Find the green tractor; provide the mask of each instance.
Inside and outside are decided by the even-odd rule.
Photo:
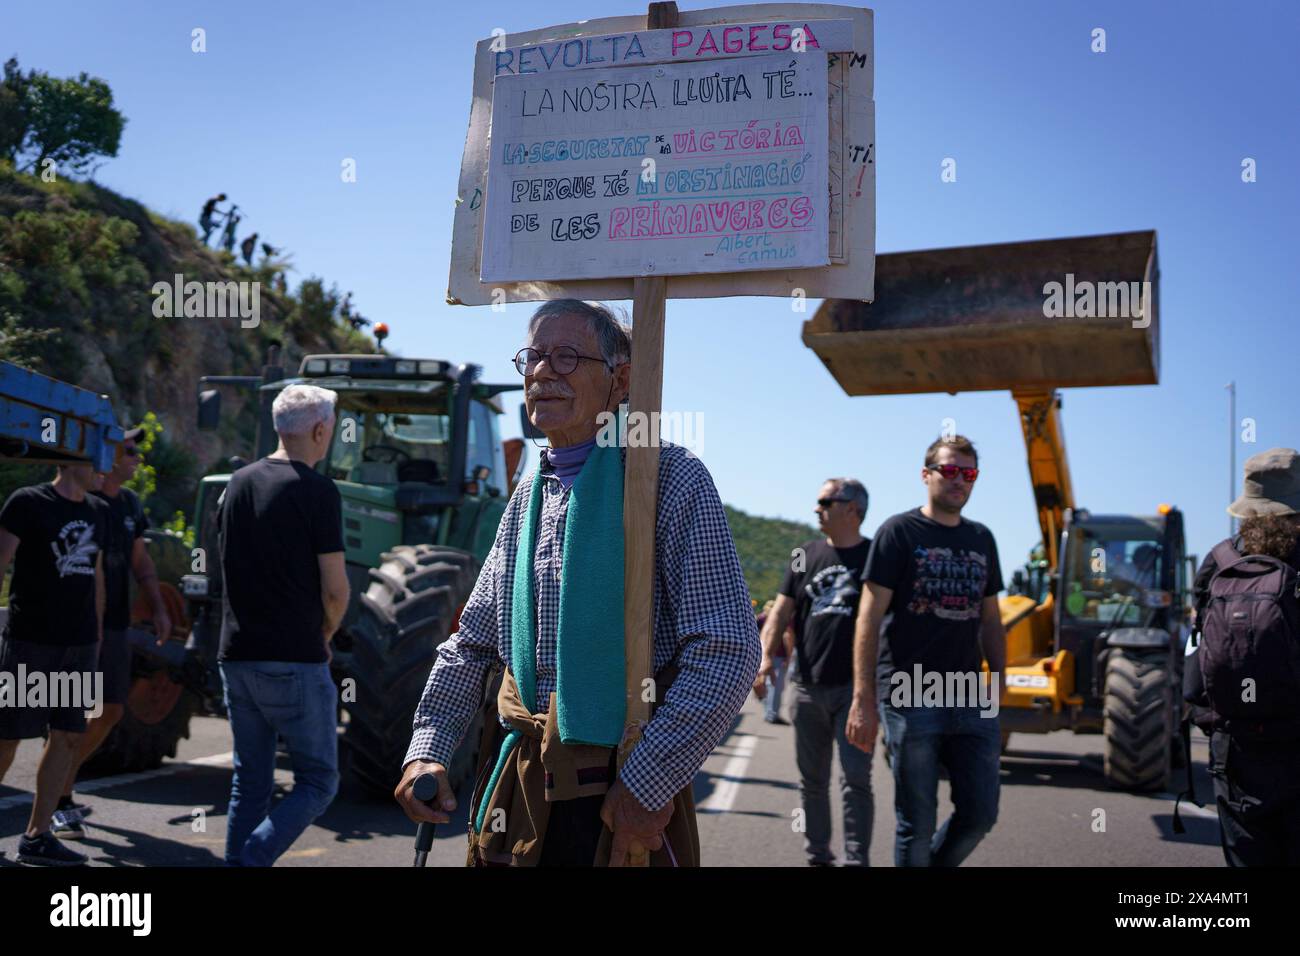
[[[270,409],[279,391],[292,384],[315,384],[338,392],[336,432],[327,457],[316,468],[334,480],[341,494],[345,552],[352,599],[333,644],[332,674],[340,690],[342,772],[373,792],[391,791],[398,779],[416,705],[440,644],[455,630],[517,478],[523,440],[499,438],[500,394],[523,386],[481,384],[479,366],[381,355],[308,355],[293,378],[286,378],[274,347],[260,376],[210,376],[199,379],[198,427],[213,431],[221,422],[221,386],[253,388],[258,395],[257,458],[271,453],[277,445]],[[189,712],[223,713],[221,680],[216,665],[222,614],[222,583],[215,513],[230,475],[209,475],[200,480],[194,514],[195,542],[188,571],[178,578],[190,625],[182,653],[177,641],[163,649],[163,657],[137,643],[137,686],[145,670],[155,684],[172,684],[174,707],[165,715],[154,705],[146,723],[130,713],[97,756],[96,769],[137,770],[157,766],[163,755],[174,756],[176,741],[188,732]],[[477,731],[472,727],[449,769],[453,787],[472,772]],[[234,469],[247,462],[231,458]]]

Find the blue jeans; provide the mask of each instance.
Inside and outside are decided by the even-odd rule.
[[[768,681],[767,695],[764,701],[765,717],[769,722],[780,717],[781,698],[788,662],[788,657],[773,658],[773,671],[772,676]]]
[[[963,862],[996,823],[999,795],[1000,730],[998,717],[981,717],[979,708],[966,707],[895,708],[886,703],[879,705],[895,781],[896,837],[895,866],[956,866]],[[954,813],[935,833],[940,763],[948,770]]]
[[[872,754],[861,751],[847,740],[846,725],[852,694],[852,684],[833,687],[801,684],[795,680],[792,713],[802,803],[805,814],[805,847],[810,863],[831,863],[834,858],[830,848],[831,835],[830,784],[833,745],[838,751],[841,769],[840,786],[845,828],[844,841],[846,865],[866,866],[872,830],[874,805],[870,779]]]
[[[219,663],[234,742],[234,772],[228,809],[225,859],[228,865],[270,866],[330,804],[338,789],[336,690],[326,663],[226,661]],[[273,791],[277,735],[286,741],[294,778],[294,788],[270,810]]]

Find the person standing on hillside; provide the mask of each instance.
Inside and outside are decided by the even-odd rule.
[[[220,212],[217,208],[218,203],[226,200],[226,194],[220,193],[208,199],[203,205],[199,219],[199,223],[203,230],[202,242],[206,245],[211,233],[216,227],[215,216]]]
[[[238,206],[233,204],[227,215],[221,238],[222,246],[226,252],[232,254],[235,244],[237,227],[242,218],[238,213]]]
[[[844,838],[846,865],[867,866],[874,810],[870,779],[871,755],[851,745],[844,733],[853,690],[853,636],[862,576],[871,542],[859,532],[869,507],[866,487],[852,478],[833,478],[822,485],[815,509],[824,538],[813,540],[796,551],[762,633],[763,657],[753,690],[763,699],[767,680],[773,676],[787,624],[794,622],[794,699],[792,710],[801,796],[805,817],[805,847],[810,866],[833,866],[829,791],[833,748],[839,752],[845,833]]]

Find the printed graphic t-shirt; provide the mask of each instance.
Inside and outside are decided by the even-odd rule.
[[[136,542],[149,526],[138,496],[130,489],[121,487],[115,496],[111,497],[99,491],[93,494],[106,505],[107,525],[107,541],[104,553],[104,568],[106,595],[104,627],[111,630],[125,630],[130,624],[130,578],[131,556]]]
[[[796,601],[793,619],[798,681],[804,685],[840,686],[853,682],[853,639],[863,571],[872,542],[865,537],[862,543],[850,548],[835,548],[821,538],[803,546],[805,560],[803,570],[796,571],[793,564],[787,571],[779,592]]]
[[[341,497],[333,482],[299,461],[264,458],[235,471],[221,501],[219,517],[222,568],[224,573],[223,618],[219,660],[320,663],[326,660],[322,629],[324,616],[318,555],[343,551]]]
[[[995,540],[984,525],[962,518],[959,525],[951,528],[925,516],[919,508],[889,518],[877,531],[862,579],[892,589],[891,618],[883,628],[876,679],[883,695],[892,676],[897,670],[912,676],[918,663],[924,673],[979,672],[984,657],[979,642],[982,599],[996,595],[1003,587]]]
[[[98,555],[106,545],[107,517],[103,503],[90,494],[81,502],[73,502],[57,492],[50,482],[15,490],[0,510],[0,526],[20,539],[13,565],[6,636],[14,640],[50,645],[73,646],[97,643],[98,631],[95,602],[95,572]]]

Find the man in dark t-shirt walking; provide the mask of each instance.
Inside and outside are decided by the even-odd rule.
[[[996,597],[1003,586],[995,541],[986,527],[961,516],[979,472],[976,452],[969,440],[959,435],[941,438],[928,447],[921,476],[929,496],[925,506],[889,518],[878,530],[862,577],[867,589],[858,612],[855,639],[853,698],[846,733],[854,744],[868,752],[873,748],[878,718],[883,720],[895,779],[896,831],[895,862],[898,866],[955,866],[962,862],[997,821],[1000,736],[997,716],[1006,645]],[[950,776],[954,814],[936,833],[937,790],[941,763]],[[980,672],[985,659],[992,676],[987,682]],[[879,630],[887,612],[891,616],[882,638]]]
[[[14,490],[0,511],[0,580],[12,561],[14,569],[9,595],[9,614],[0,645],[0,679],[8,683],[8,692],[0,695],[0,780],[10,766],[20,740],[48,735],[37,773],[34,799],[27,829],[19,841],[18,860],[31,864],[60,866],[85,864],[87,857],[68,848],[50,832],[52,816],[85,731],[87,712],[100,712],[102,681],[95,681],[104,607],[103,550],[107,536],[104,505],[88,494],[95,478],[91,464],[60,465],[54,482]],[[28,698],[32,675],[42,675],[46,692],[36,699]]]
[[[130,579],[132,575],[151,604],[153,625],[160,644],[171,637],[171,621],[161,595],[156,570],[143,538],[149,524],[138,495],[123,485],[133,477],[140,462],[139,440],[144,436],[144,428],[127,429],[117,452],[113,470],[105,474],[93,496],[106,505],[106,539],[103,554],[105,589],[104,630],[97,663],[103,675],[103,714],[88,721],[76,761],[70,771],[55,813],[54,834],[61,839],[81,839],[85,835],[82,819],[89,816],[91,807],[75,802],[72,789],[81,766],[99,747],[123,715],[132,682],[132,651],[126,635],[131,619]]]
[[[312,469],[327,453],[335,425],[335,392],[314,386],[296,385],[285,388],[271,406],[280,443],[276,453],[235,471],[218,507],[224,587],[219,661],[234,740],[234,774],[228,812],[225,858],[229,865],[270,866],[333,800],[338,784],[336,728],[337,693],[329,671],[329,643],[348,605],[349,589],[345,573],[340,496],[332,481]],[[270,811],[277,735],[287,743],[294,775],[294,789]]]
[[[823,483],[815,510],[824,536],[797,549],[763,629],[763,660],[753,689],[762,698],[788,623],[793,620],[795,642],[793,723],[805,828],[805,846],[810,866],[833,866],[829,788],[833,747],[837,745],[842,772],[841,785],[844,813],[846,865],[867,865],[873,818],[873,801],[870,783],[871,755],[851,745],[845,735],[846,719],[853,692],[853,636],[863,570],[871,543],[859,530],[869,503],[865,487],[855,479],[835,478]]]

